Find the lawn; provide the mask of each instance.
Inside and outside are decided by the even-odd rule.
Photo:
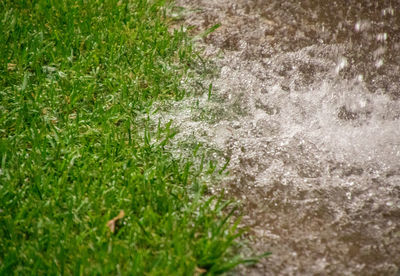
[[[207,196],[200,176],[202,166],[196,166],[198,159],[195,153],[190,158],[177,158],[167,147],[175,133],[172,122],[164,126],[151,124],[151,105],[157,101],[182,99],[186,93],[181,84],[197,57],[189,35],[182,30],[170,30],[171,19],[167,15],[169,4],[164,1],[70,0],[6,0],[0,2],[0,262],[0,275],[24,274],[35,275],[71,274],[198,275],[204,273],[216,274],[230,270],[243,260],[234,252],[238,236],[237,223],[230,218],[232,206],[222,199]],[[124,214],[116,218],[122,209]]]

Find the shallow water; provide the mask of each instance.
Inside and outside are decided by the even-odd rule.
[[[242,200],[244,207],[244,224],[251,226],[253,248],[261,252],[272,251],[273,255],[254,267],[244,268],[236,272],[246,275],[318,275],[397,275],[400,270],[400,3],[396,1],[293,1],[249,1],[203,0],[199,1],[179,0],[178,4],[187,8],[185,23],[194,26],[197,32],[221,22],[221,27],[202,42],[206,54],[214,58],[221,69],[218,77],[212,81],[218,102],[209,102],[205,96],[197,99],[197,111],[180,102],[170,114],[181,126],[180,139],[194,135],[222,150],[231,160],[229,165],[230,175],[224,181],[224,186],[230,194]],[[215,114],[210,117],[199,117],[199,110]]]

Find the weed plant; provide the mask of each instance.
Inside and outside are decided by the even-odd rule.
[[[169,31],[164,1],[130,0],[5,0],[0,2],[0,269],[0,275],[24,274],[35,275],[74,274],[78,275],[99,274],[168,275],[215,274],[227,271],[243,261],[231,251],[240,233],[226,209],[229,204],[221,199],[205,198],[203,186],[199,179],[200,169],[193,166],[193,160],[174,158],[166,148],[174,133],[169,125],[150,130],[145,120],[137,119],[148,116],[153,102],[163,99],[178,99],[184,96],[181,82],[195,56],[190,39],[183,30]],[[125,214],[113,234],[105,224],[123,209]]]

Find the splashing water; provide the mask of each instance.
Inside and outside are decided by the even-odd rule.
[[[245,214],[244,223],[252,227],[253,249],[262,251],[271,250],[273,255],[254,267],[240,269],[241,274],[270,275],[316,274],[367,275],[396,275],[400,268],[400,54],[400,3],[392,1],[337,1],[322,3],[316,0],[300,1],[197,1],[181,0],[179,5],[201,9],[186,16],[186,23],[202,31],[219,22],[222,27],[203,41],[204,53],[215,58],[221,70],[218,78],[213,81],[217,100],[209,101],[206,97],[192,98],[178,104],[166,114],[164,119],[174,118],[182,128],[177,138],[183,140],[192,135],[222,150],[231,160],[229,165],[230,175],[224,181],[224,187],[232,195],[242,200]]]

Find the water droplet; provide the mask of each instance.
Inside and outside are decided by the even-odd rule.
[[[361,20],[363,21],[357,21],[354,27],[354,28],[356,32],[360,32],[365,31],[369,29],[371,24],[370,23],[370,22],[366,20]]]
[[[348,62],[346,58],[344,57],[340,57],[337,63],[337,65],[335,69],[336,73],[337,74],[348,65]]]
[[[361,27],[361,22],[357,22],[355,25],[355,29],[357,32],[360,31]]]
[[[382,15],[384,16],[389,15],[393,16],[394,14],[394,9],[392,8],[387,8],[382,10]]]
[[[380,59],[376,61],[375,64],[376,67],[379,68],[384,64],[384,60],[382,59]]]
[[[377,41],[381,41],[382,42],[386,41],[388,37],[387,33],[381,33],[377,34],[377,38],[376,36]]]

